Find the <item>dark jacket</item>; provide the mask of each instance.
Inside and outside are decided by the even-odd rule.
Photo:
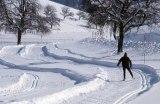
[[[130,59],[128,58],[130,57],[124,56],[122,57],[121,58],[118,63],[117,66],[119,66],[119,65],[122,61],[122,66],[125,68],[131,68],[132,67],[132,63]]]

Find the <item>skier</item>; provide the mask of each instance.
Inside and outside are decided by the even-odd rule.
[[[122,62],[123,71],[123,75],[124,77],[123,81],[125,81],[126,75],[126,69],[127,69],[132,77],[133,79],[133,75],[131,70],[132,64],[131,60],[130,59],[127,55],[127,53],[125,53],[123,57],[121,57],[117,65],[118,67],[121,62]]]

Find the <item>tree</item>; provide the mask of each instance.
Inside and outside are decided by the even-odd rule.
[[[0,1],[3,2],[3,7],[2,7],[5,14],[4,15],[3,27],[8,31],[14,32],[17,33],[17,45],[21,44],[21,42],[22,34],[27,30],[35,30],[39,32],[49,32],[49,30],[47,24],[46,18],[42,16],[39,14],[39,10],[41,6],[40,5],[37,1],[38,0],[4,0]]]
[[[53,25],[55,26],[59,26],[60,20],[57,16],[56,12],[57,12],[55,8],[53,6],[49,5],[45,7],[44,12],[44,13],[46,16],[47,23],[51,26],[52,29]]]
[[[160,6],[159,0],[87,0],[86,7],[87,12],[89,12],[90,16],[88,21],[94,24],[101,26],[109,25],[112,27],[112,31],[115,33],[117,30],[118,32],[118,53],[123,51],[123,41],[125,34],[131,30],[133,28],[139,27],[145,25],[150,25],[154,23],[158,23],[159,21],[159,10],[160,12],[159,4]]]
[[[0,0],[0,31],[2,29],[2,25],[4,24],[2,24],[3,20],[3,15],[2,6],[2,2]]]
[[[0,0],[0,30],[2,30],[4,25],[4,22],[7,22],[5,21],[6,7],[4,1],[5,0]]]
[[[74,13],[70,11],[71,10],[67,7],[63,7],[61,13],[61,14],[63,17],[64,20],[66,17],[73,17],[74,15]]]
[[[79,16],[79,21],[81,18],[84,19],[86,18],[86,16],[85,12],[81,11],[78,11],[77,15]]]

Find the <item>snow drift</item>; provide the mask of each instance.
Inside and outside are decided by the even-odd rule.
[[[21,45],[18,45],[20,46],[7,46],[3,47],[0,51],[0,54],[1,56],[12,55],[18,54],[23,48],[25,46]]]
[[[44,54],[42,50],[42,46],[33,44],[29,45],[27,45],[25,46],[20,54],[22,57],[36,59],[34,58],[38,59],[44,56]]]
[[[18,82],[15,83],[11,85],[1,88],[0,89],[0,96],[2,94],[3,95],[7,95],[5,94],[10,95],[14,94],[27,90],[28,90],[32,87],[29,85],[33,85],[29,83],[33,83],[34,77],[30,74],[24,73],[24,74],[20,76]]]

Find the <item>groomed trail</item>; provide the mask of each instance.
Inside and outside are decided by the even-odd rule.
[[[111,104],[121,104],[126,103],[134,98],[139,94],[143,93],[148,90],[151,86],[159,81],[159,77],[158,76],[152,67],[144,65],[133,65],[134,72],[136,76],[137,79],[131,79],[131,81],[122,82],[120,81],[115,81],[121,77],[113,77],[115,72],[117,75],[121,73],[120,72],[119,70],[114,70],[117,68],[115,63],[105,61],[93,60],[88,57],[87,58],[78,58],[82,56],[80,55],[82,54],[77,54],[70,52],[70,54],[75,54],[73,55],[69,55],[65,53],[61,52],[59,55],[55,50],[55,53],[49,51],[46,46],[32,45],[27,45],[29,46],[7,47],[3,48],[0,52],[0,64],[8,67],[11,68],[23,70],[42,72],[47,72],[58,73],[70,79],[71,80],[75,81],[75,85],[73,87],[62,90],[62,91],[31,99],[13,102],[12,104],[86,104],[93,104],[93,102],[104,104],[108,103]],[[73,65],[79,65],[83,66],[84,65],[97,67],[97,72],[99,73],[93,73],[90,75],[86,76],[83,72],[78,72],[80,71],[64,68],[58,67],[51,63],[50,66],[48,66],[30,65],[29,62],[33,62],[38,60],[42,60],[46,62],[51,62],[57,60],[60,62],[69,64],[72,68]],[[31,83],[32,81],[32,87],[29,89],[25,88],[25,90],[34,90],[33,88],[37,87],[38,76],[34,75],[27,74],[28,76],[32,76],[33,77]],[[23,60],[25,65],[20,65],[13,61],[14,58],[20,59]],[[106,101],[112,96],[116,97],[109,102]],[[11,60],[7,58],[11,56],[15,56]],[[103,96],[104,93],[108,93],[110,93],[110,94]],[[124,90],[124,85],[128,89]],[[98,97],[97,96],[102,93],[103,93],[103,94]],[[108,91],[113,90],[112,93]],[[130,86],[130,84],[132,85],[133,84],[135,86]],[[77,97],[78,98],[80,99],[76,101]],[[8,57],[4,57],[8,54]],[[86,70],[91,70],[92,72],[92,69],[88,69]],[[91,95],[95,95],[92,97],[91,99]],[[24,91],[22,90],[16,90],[19,91]],[[16,85],[14,86],[18,86],[20,84]],[[60,51],[62,50],[57,50]],[[16,82],[19,83],[21,82]]]

